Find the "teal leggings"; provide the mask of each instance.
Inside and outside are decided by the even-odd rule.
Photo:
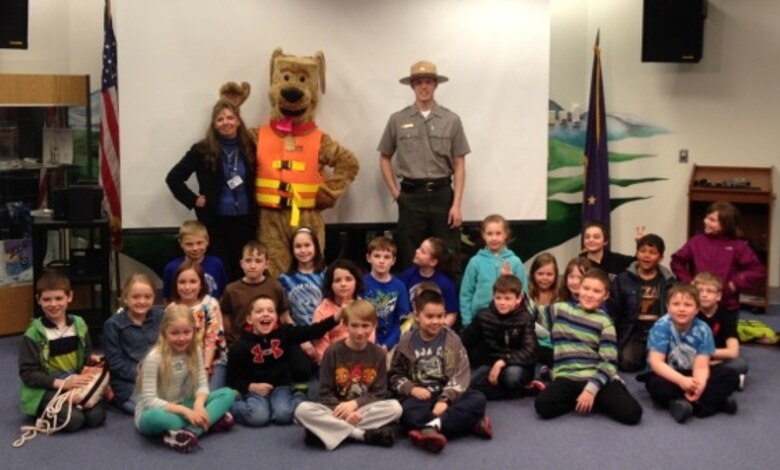
[[[198,427],[192,427],[188,421],[182,416],[178,414],[170,412],[162,408],[154,408],[143,411],[139,421],[138,429],[141,434],[152,436],[156,436],[170,430],[175,430],[185,428],[190,429],[198,435],[203,433],[205,429]],[[206,402],[205,407],[210,419],[210,424],[213,424],[220,419],[231,409],[236,393],[230,388],[224,387],[209,393]],[[181,405],[192,408],[194,404],[194,399],[189,399],[182,402]]]

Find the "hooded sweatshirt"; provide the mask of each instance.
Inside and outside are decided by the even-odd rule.
[[[470,260],[467,266],[461,283],[460,298],[461,315],[463,326],[468,326],[479,311],[488,307],[492,300],[494,283],[501,274],[503,263],[508,262],[512,274],[520,279],[524,293],[528,288],[527,276],[522,260],[505,246],[498,254],[486,248],[480,249]]]
[[[723,283],[721,304],[728,310],[735,311],[739,309],[739,291],[747,289],[753,289],[761,287],[766,278],[766,269],[757,258],[755,254],[745,241],[740,239],[728,238],[718,234],[700,234],[691,238],[685,245],[672,255],[670,266],[674,274],[681,283],[690,283],[693,277],[700,272],[708,271],[718,276]],[[730,288],[729,283],[733,283],[736,289]]]

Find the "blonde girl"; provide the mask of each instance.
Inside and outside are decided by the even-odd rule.
[[[143,361],[136,388],[135,424],[140,433],[149,436],[160,436],[163,445],[179,452],[186,453],[197,447],[198,437],[207,430],[218,431],[230,429],[233,424],[233,417],[228,412],[236,395],[231,389],[223,388],[209,392],[202,355],[195,339],[196,331],[196,320],[190,309],[183,305],[171,304],[166,310],[161,322],[158,340]]]

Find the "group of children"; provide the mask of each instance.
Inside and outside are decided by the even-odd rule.
[[[556,259],[546,252],[533,259],[528,277],[521,261],[507,246],[509,226],[501,216],[491,215],[481,224],[485,247],[469,261],[457,292],[457,262],[440,239],[427,238],[416,251],[413,266],[397,277],[390,273],[396,259],[395,243],[385,236],[369,241],[366,258],[371,270],[365,276],[353,261],[340,258],[326,267],[317,238],[308,228],[297,229],[291,242],[292,266],[278,280],[268,276],[266,247],[254,241],[245,245],[240,263],[245,276],[225,286],[221,261],[206,254],[209,239],[204,226],[191,220],[182,225],[179,238],[185,256],[170,263],[164,274],[165,311],[154,305],[154,284],[146,275],[130,275],[122,292],[123,309],[105,322],[103,342],[115,405],[132,415],[140,433],[160,437],[164,445],[184,453],[196,447],[201,433],[231,429],[235,420],[246,427],[299,422],[305,429],[305,443],[331,450],[347,439],[383,446],[393,446],[398,420],[415,446],[438,454],[453,437],[472,434],[489,440],[494,432],[485,408],[488,400],[534,396],[536,413],[544,420],[572,412],[601,412],[623,424],[638,424],[643,408],[628,390],[617,370],[638,372],[654,402],[667,407],[678,422],[720,411],[737,412],[732,392],[742,387],[747,370],[736,337],[735,293],[758,283],[766,272],[739,235],[737,214],[729,203],[717,203],[708,211],[704,234],[695,236],[671,258],[674,275],[660,264],[666,247],[658,235],[640,233],[635,258],[608,251],[609,231],[597,222],[584,227],[585,252],[568,263],[560,279]],[[44,316],[33,321],[21,342],[20,363],[22,409],[27,416],[39,416],[56,390],[80,387],[89,379],[79,371],[91,357],[89,334],[82,319],[66,312],[73,295],[67,277],[52,271],[40,277],[35,291]],[[86,410],[74,407],[67,431],[102,424],[106,411],[99,406]],[[675,277],[691,284],[676,284]]]

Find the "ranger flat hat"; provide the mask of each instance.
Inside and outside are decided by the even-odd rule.
[[[399,80],[401,84],[408,85],[415,79],[420,78],[430,78],[436,80],[438,84],[448,81],[447,76],[438,75],[436,65],[429,61],[422,60],[412,64],[410,71],[410,75]]]

